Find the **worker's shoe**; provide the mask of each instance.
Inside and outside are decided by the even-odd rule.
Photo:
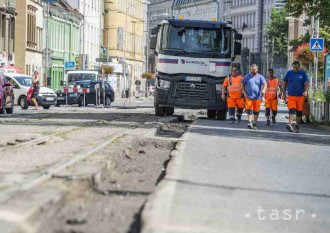
[[[287,124],[286,127],[289,132],[293,132],[293,126],[291,124]]]
[[[268,125],[270,125],[270,120],[267,120],[266,125],[270,126]]]
[[[247,126],[249,129],[253,129],[253,123],[251,122],[249,122]]]
[[[295,130],[296,133],[300,133],[300,129],[298,125],[296,125]]]
[[[257,130],[255,129],[257,129],[257,124],[253,123],[253,129]]]
[[[237,117],[238,124],[242,123],[241,122],[241,116],[239,114]]]
[[[274,124],[276,124],[276,119],[274,115],[272,118],[272,124],[276,125]]]

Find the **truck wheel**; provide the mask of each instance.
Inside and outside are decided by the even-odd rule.
[[[207,112],[208,119],[209,118],[214,119],[217,115],[217,111],[215,110],[208,109]]]
[[[43,107],[43,109],[49,109],[50,107],[50,105],[46,105],[41,107]]]
[[[26,97],[25,96],[21,96],[21,98],[20,96],[18,102],[21,108],[25,110],[28,109],[28,102]]]
[[[227,111],[225,110],[218,110],[217,113],[217,119],[220,120],[226,120],[227,116]]]
[[[165,107],[165,114],[168,116],[173,116],[174,114],[174,107]]]
[[[162,107],[157,104],[155,106],[155,115],[158,116],[164,116],[165,114],[165,107]]]

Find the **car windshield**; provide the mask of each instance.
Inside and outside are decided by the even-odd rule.
[[[17,76],[15,77],[14,77],[20,85],[25,86],[32,86],[33,81],[32,78],[33,77],[27,76]]]
[[[179,27],[175,27],[171,25],[167,25],[164,29],[163,44],[163,49],[168,50],[176,50],[184,52],[195,52],[216,53],[226,55],[230,54],[230,45],[231,31],[228,29],[215,29],[195,28]]]
[[[71,74],[68,74],[68,82],[69,84],[73,84],[77,81],[95,81],[96,79],[96,74],[84,73],[75,73]]]

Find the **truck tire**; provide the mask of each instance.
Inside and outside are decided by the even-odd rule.
[[[165,114],[165,107],[162,107],[157,104],[155,104],[155,115],[158,116],[164,116]]]
[[[28,103],[27,98],[25,96],[21,96],[20,98],[19,96],[18,103],[21,108],[25,110],[28,109],[29,104]]]
[[[225,110],[218,110],[217,113],[217,119],[220,120],[226,120],[227,116],[227,111]]]
[[[165,114],[168,116],[173,116],[174,114],[174,107],[165,107]]]
[[[217,116],[217,111],[215,110],[209,109],[208,108],[207,113],[208,118],[213,119]]]

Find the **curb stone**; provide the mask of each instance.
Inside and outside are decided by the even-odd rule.
[[[189,136],[190,132],[190,126],[188,126],[186,133],[183,133],[182,140],[178,142],[176,146],[172,151],[170,155],[171,159],[167,167],[166,171],[166,175],[162,181],[157,186],[154,193],[150,196],[149,196],[141,216],[141,233],[156,233],[166,232],[166,218],[169,214],[171,207],[171,201],[174,194],[175,194],[176,184],[175,182],[168,181],[168,179],[175,179],[178,177],[183,158],[183,152],[186,146],[186,141]]]

